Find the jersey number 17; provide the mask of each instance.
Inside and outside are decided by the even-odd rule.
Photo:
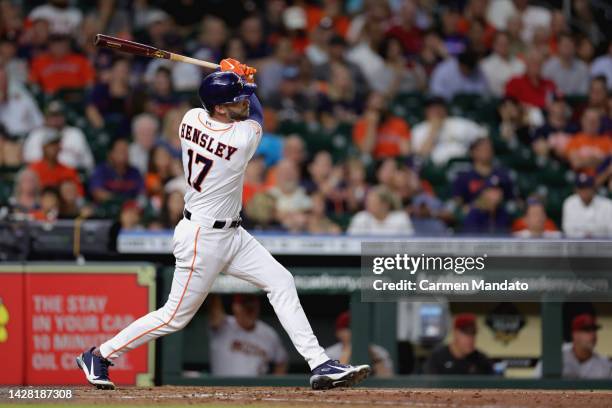
[[[188,172],[187,183],[197,191],[201,193],[201,185],[211,168],[213,164],[213,160],[207,158],[199,154],[195,153],[192,149],[188,149]],[[203,167],[192,182],[192,167],[198,164],[203,162]],[[194,153],[195,155],[195,163],[194,160]]]

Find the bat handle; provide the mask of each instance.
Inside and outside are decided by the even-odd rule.
[[[221,65],[213,63],[181,55],[173,53],[170,53],[170,60],[172,61],[189,63],[210,69],[217,69]]]

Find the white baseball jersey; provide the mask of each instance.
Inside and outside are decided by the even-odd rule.
[[[183,166],[187,184],[187,190],[185,196],[185,208],[193,214],[219,219],[237,218],[241,209],[244,172],[248,162],[255,152],[260,141],[262,133],[261,126],[256,121],[248,119],[244,121],[229,123],[220,122],[211,118],[206,110],[199,108],[193,108],[185,114],[179,128],[179,134],[181,141]]]
[[[185,327],[203,303],[216,278],[221,272],[247,281],[264,290],[280,321],[298,351],[313,369],[329,359],[318,342],[299,302],[293,277],[267,250],[242,227],[234,228],[228,226],[227,219],[237,219],[241,208],[244,172],[259,143],[262,133],[261,125],[252,120],[224,123],[211,119],[205,109],[195,108],[186,113],[179,127],[184,171],[188,187],[185,197],[185,208],[192,213],[191,219],[184,218],[176,225],[173,238],[173,251],[176,261],[171,290],[164,306],[136,320],[112,338],[100,345],[100,352],[105,358],[114,359],[142,344]],[[239,353],[243,361],[247,362],[249,373],[261,373],[263,361],[279,362],[282,358],[278,337],[274,337],[259,321],[255,332],[243,332],[237,341],[213,344],[212,359],[213,372],[231,376],[238,365],[235,361]],[[214,228],[210,220],[226,220],[224,228]],[[220,358],[233,353],[233,357]]]
[[[247,331],[238,324],[234,316],[227,316],[218,328],[209,330],[211,373],[217,376],[256,376],[268,373],[269,363],[279,364],[287,361],[287,353],[277,333],[267,324],[258,319],[253,330]]]

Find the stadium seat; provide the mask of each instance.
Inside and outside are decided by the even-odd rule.
[[[390,109],[392,113],[405,119],[409,124],[413,125],[422,121],[424,117],[424,106],[425,98],[423,94],[419,92],[414,92],[412,93],[405,93],[397,95],[390,105]]]

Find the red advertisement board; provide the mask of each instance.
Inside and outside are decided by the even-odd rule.
[[[145,267],[119,269],[115,266],[78,267],[70,266],[55,266],[49,267],[27,267],[22,276],[21,285],[22,300],[21,307],[14,307],[15,311],[21,310],[21,316],[15,315],[22,322],[20,345],[0,343],[0,358],[14,366],[21,366],[21,383],[29,385],[60,385],[83,384],[84,379],[75,362],[75,357],[84,350],[102,343],[130,323],[154,308],[154,273],[151,268]],[[113,362],[112,379],[116,384],[131,385],[151,384],[153,369],[153,344],[149,344],[124,355]],[[6,281],[3,275],[0,286],[0,297],[4,297],[3,293],[17,292],[18,283]],[[1,384],[15,383],[13,379],[6,382],[0,377]],[[19,337],[19,330],[15,329],[15,337]]]
[[[2,367],[0,371],[0,384],[13,385],[23,384],[25,380],[25,340],[24,336],[25,332],[25,320],[23,303],[24,293],[24,276],[18,268],[11,270],[8,269],[0,273],[0,359]]]

